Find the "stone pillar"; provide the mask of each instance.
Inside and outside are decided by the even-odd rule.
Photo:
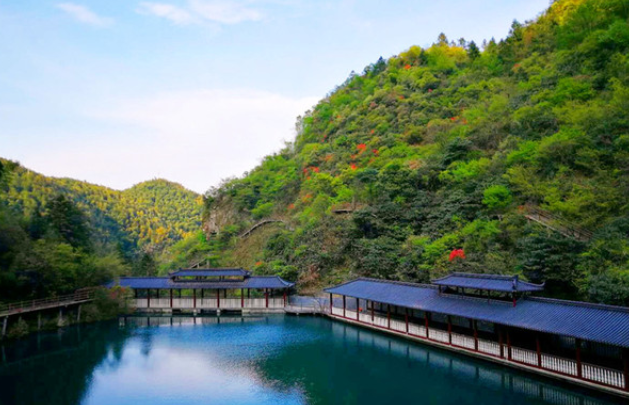
[[[60,327],[64,326],[63,313],[63,308],[60,307],[59,310],[59,314],[58,319],[57,326]]]
[[[78,305],[77,312],[77,316],[76,321],[79,322],[80,322],[81,310],[81,305]]]

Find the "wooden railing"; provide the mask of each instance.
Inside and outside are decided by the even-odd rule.
[[[77,302],[81,302],[91,300],[93,297],[93,290],[82,290],[72,294],[49,298],[15,302],[7,304],[0,304],[0,316],[3,316],[34,311],[42,309],[69,305]]]
[[[352,321],[362,323],[393,332],[433,341],[445,345],[452,346],[462,349],[495,357],[501,358],[506,361],[511,361],[549,371],[620,389],[625,389],[625,378],[622,371],[582,362],[582,377],[578,376],[578,366],[576,360],[568,359],[548,354],[526,349],[503,344],[501,349],[500,343],[455,333],[449,333],[443,330],[428,328],[422,325],[397,319],[392,319],[378,315],[373,315],[368,312],[361,312],[357,321],[355,311],[334,307],[330,310],[332,315]],[[508,355],[509,348],[512,353]]]
[[[284,308],[284,298],[268,298],[268,308],[266,298],[220,298],[220,301],[215,298],[199,298],[195,299],[190,297],[185,298],[173,298],[171,304],[171,298],[152,298],[149,300],[146,298],[137,298],[133,299],[134,304],[137,309],[232,309],[263,309],[267,308],[272,309]]]

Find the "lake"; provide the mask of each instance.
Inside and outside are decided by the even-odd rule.
[[[455,404],[522,404],[597,405],[622,403],[613,398],[500,366],[324,318],[270,315],[237,317],[131,317],[123,324],[117,321],[90,325],[81,325],[54,332],[34,334],[21,341],[2,346],[0,365],[0,404],[93,405],[108,404],[163,405],[212,404]]]

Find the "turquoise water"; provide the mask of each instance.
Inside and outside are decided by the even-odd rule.
[[[622,403],[617,400],[510,369],[432,348],[398,338],[321,318],[303,317],[277,316],[208,318],[175,317],[130,318],[123,327],[117,322],[94,325],[83,325],[54,333],[34,335],[21,342],[3,346],[0,367],[0,404],[97,405],[103,404],[168,405],[204,404],[563,404],[596,405]]]

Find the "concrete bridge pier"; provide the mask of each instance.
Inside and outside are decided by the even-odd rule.
[[[77,312],[77,316],[76,321],[79,322],[80,322],[81,310],[81,305],[78,305]]]
[[[41,329],[42,323],[41,316],[41,312],[38,312],[37,324],[37,328],[39,332]]]
[[[4,338],[6,335],[8,320],[8,316],[6,316],[3,318],[2,333],[1,337]]]

